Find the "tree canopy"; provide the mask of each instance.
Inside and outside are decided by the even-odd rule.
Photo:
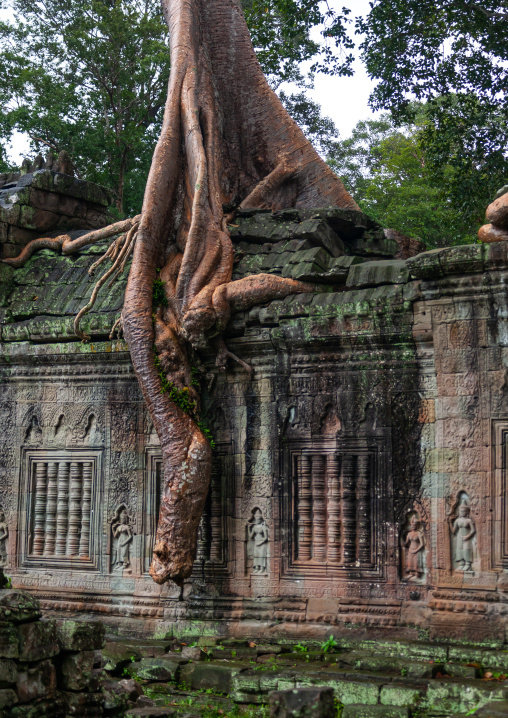
[[[506,93],[508,60],[508,0],[372,0],[370,13],[357,21],[358,30],[365,34],[361,47],[370,77],[378,81],[371,98],[372,108],[390,110],[399,122],[413,121],[415,108],[424,102],[426,120],[422,140],[425,147],[428,167],[448,185],[448,196],[455,206],[476,221],[481,221],[486,206],[496,190],[508,176],[508,97]]]
[[[442,168],[443,177],[436,177],[429,164],[422,136],[426,126],[422,123],[397,126],[389,114],[385,113],[378,119],[359,122],[349,138],[338,142],[329,163],[340,176],[363,211],[374,218],[381,224],[420,240],[429,248],[451,244],[474,242],[479,223],[471,222],[469,214],[456,207],[449,197],[449,179],[455,170],[448,164]]]

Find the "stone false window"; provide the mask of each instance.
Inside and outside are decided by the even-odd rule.
[[[54,567],[91,569],[97,567],[98,523],[98,479],[100,475],[101,451],[76,450],[62,451],[33,450],[27,452],[25,457],[26,489],[24,507],[25,522],[22,551],[24,565],[35,566],[50,565]]]
[[[225,567],[227,560],[226,535],[227,518],[233,514],[227,502],[232,500],[231,475],[229,447],[218,444],[214,452],[212,467],[210,488],[198,532],[196,563]],[[146,509],[144,537],[144,569],[147,573],[150,566],[164,483],[162,456],[159,448],[147,448],[146,453],[147,479],[146,484],[145,505]]]
[[[321,442],[314,445],[291,448],[288,453],[288,478],[285,482],[285,520],[289,547],[286,553],[286,570],[319,574],[323,572],[342,573],[349,569],[375,573],[380,563],[378,548],[380,541],[379,531],[383,512],[383,502],[376,501],[375,497],[380,496],[383,479],[379,458],[379,451],[376,445],[367,446],[357,442],[350,446],[338,446],[333,442]]]

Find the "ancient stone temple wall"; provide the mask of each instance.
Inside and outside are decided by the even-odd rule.
[[[505,638],[508,600],[508,520],[506,515],[508,408],[506,381],[508,348],[506,283],[508,260],[506,244],[465,246],[427,252],[406,260],[384,259],[375,237],[355,237],[355,254],[323,254],[330,237],[318,222],[302,237],[305,217],[296,228],[277,225],[277,232],[290,232],[288,239],[253,240],[253,228],[235,240],[238,260],[235,277],[257,268],[314,280],[321,292],[290,297],[234,316],[227,329],[227,345],[254,368],[252,380],[238,364],[219,374],[210,355],[203,390],[205,413],[216,443],[211,487],[201,526],[194,575],[181,591],[175,585],[156,586],[148,574],[163,475],[159,443],[143,403],[124,342],[106,339],[121,306],[124,283],[111,290],[86,320],[91,344],[75,342],[71,319],[90,291],[86,271],[102,248],[90,248],[74,259],[43,251],[18,271],[3,269],[0,466],[0,558],[15,586],[35,591],[46,610],[103,615],[112,626],[139,633],[201,631],[285,635],[321,635],[332,627],[335,633],[467,638],[481,640]],[[59,292],[58,313],[52,309]]]

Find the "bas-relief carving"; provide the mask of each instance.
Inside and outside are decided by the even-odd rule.
[[[259,507],[254,507],[246,527],[247,537],[247,556],[248,562],[252,575],[268,575],[269,539],[269,530],[267,524]]]
[[[0,505],[0,567],[5,567],[7,562],[8,550],[8,540],[9,532],[7,523],[5,518],[5,514],[3,509]]]
[[[473,563],[476,557],[476,526],[474,520],[471,515],[471,509],[468,495],[464,492],[460,492],[459,496],[452,515],[450,521],[452,536],[452,569],[465,573],[473,572]]]
[[[131,526],[131,520],[125,504],[120,504],[116,510],[115,515],[111,521],[111,532],[112,536],[111,545],[111,571],[123,571],[131,567],[131,552],[134,533]]]
[[[23,444],[30,445],[39,445],[42,441],[42,431],[39,425],[39,420],[36,415],[32,415],[30,422],[26,430]]]
[[[411,512],[408,516],[405,527],[403,529],[401,538],[402,556],[402,576],[405,580],[413,582],[420,582],[424,578],[425,570],[426,538],[419,516],[416,512]]]

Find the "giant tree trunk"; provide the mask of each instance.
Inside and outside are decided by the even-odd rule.
[[[233,251],[227,228],[237,206],[270,208],[339,206],[358,209],[342,184],[314,150],[269,87],[257,61],[238,0],[162,0],[170,34],[171,74],[162,132],[153,157],[122,315],[125,335],[130,348],[133,364],[161,443],[164,466],[165,484],[150,574],[159,584],[171,579],[179,583],[190,574],[195,556],[198,526],[208,489],[211,467],[211,447],[195,421],[162,391],[160,370],[178,390],[187,388],[199,414],[199,399],[190,381],[192,352],[214,341],[222,364],[228,354],[220,337],[232,310],[312,288],[297,282],[262,274],[232,283]],[[152,308],[153,286],[160,267],[168,305]]]

